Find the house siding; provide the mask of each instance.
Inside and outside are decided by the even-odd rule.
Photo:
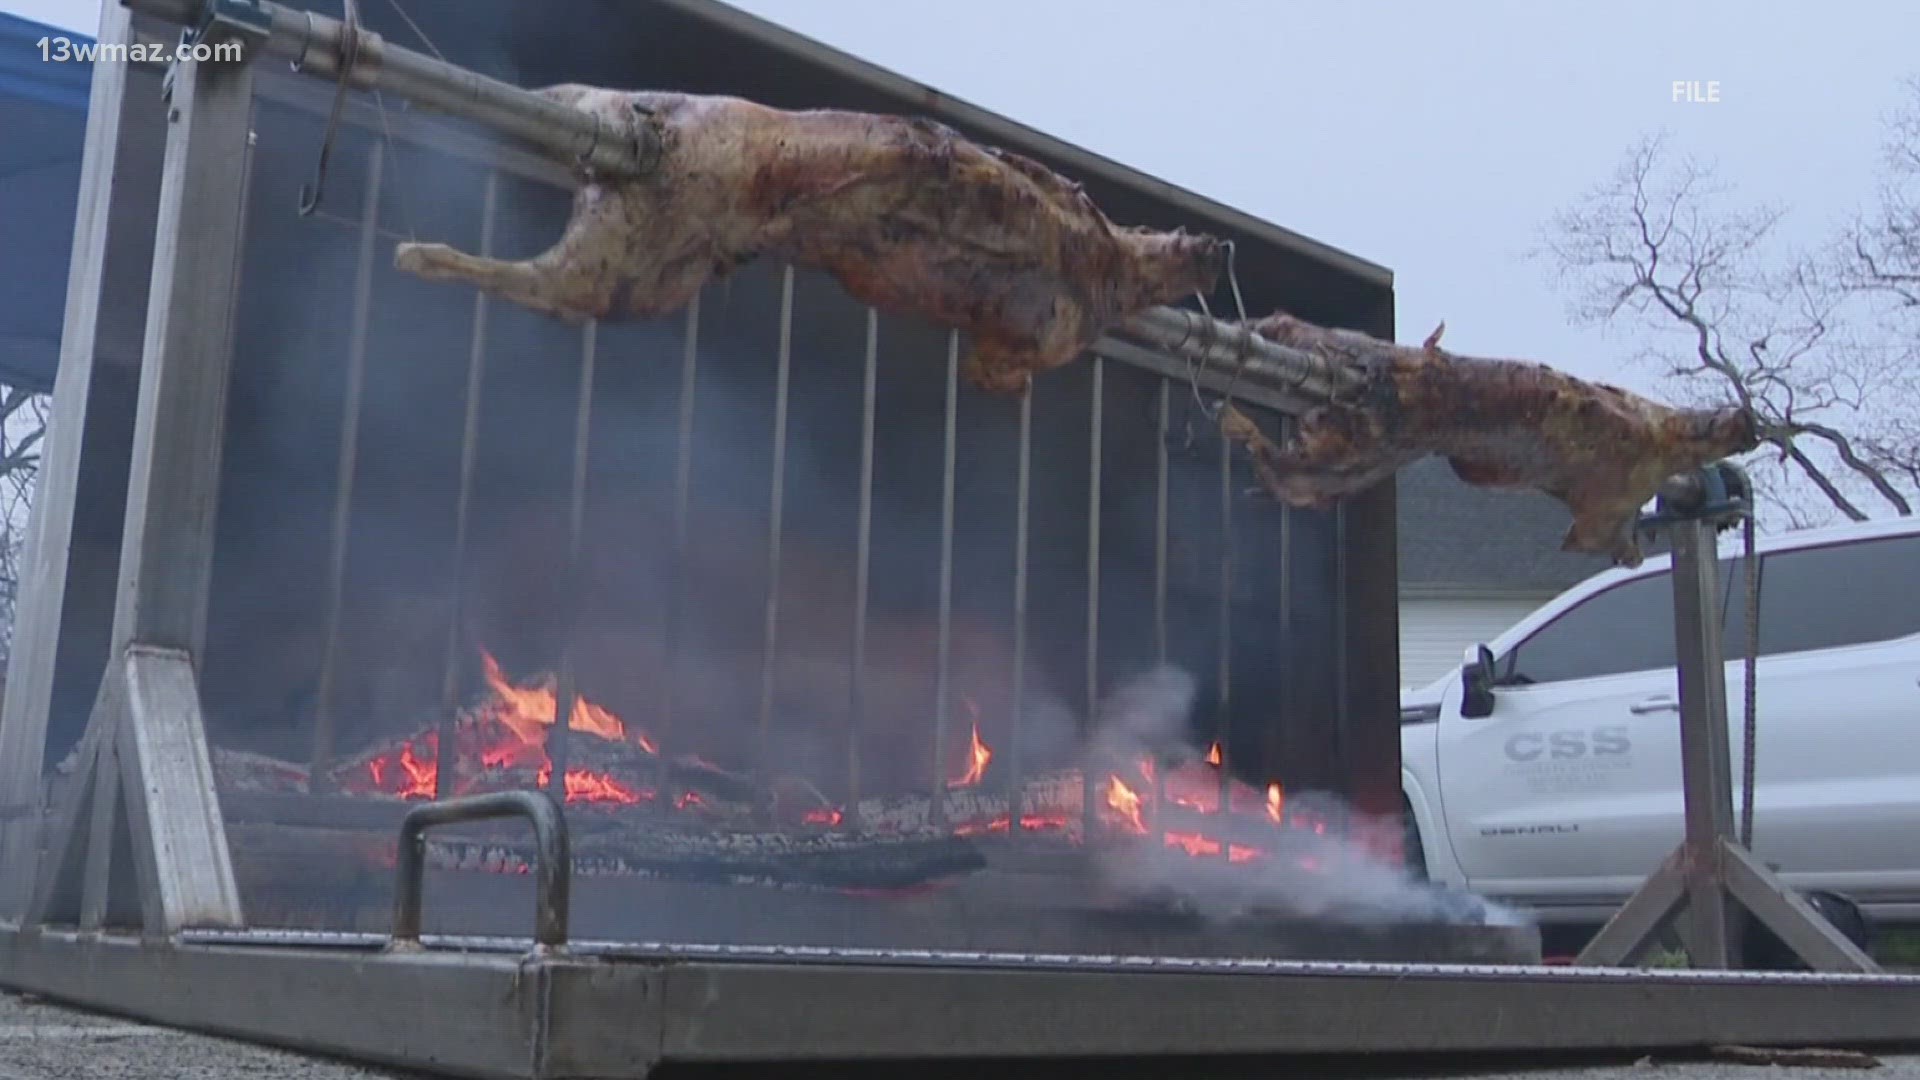
[[[1465,649],[1496,636],[1552,597],[1552,592],[1536,594],[1475,598],[1446,598],[1424,597],[1402,598],[1400,606],[1400,659],[1402,687],[1422,688],[1445,674],[1460,662]]]

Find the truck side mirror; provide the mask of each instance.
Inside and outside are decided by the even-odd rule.
[[[1488,646],[1482,644],[1475,647],[1468,662],[1462,665],[1462,693],[1461,715],[1468,718],[1480,718],[1492,714],[1496,703],[1493,688],[1495,681],[1495,664],[1493,654]]]

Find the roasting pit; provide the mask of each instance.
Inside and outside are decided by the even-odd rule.
[[[674,317],[571,326],[395,270],[394,245],[418,238],[512,258],[545,247],[568,214],[560,169],[477,131],[349,92],[317,212],[295,212],[334,103],[327,86],[264,67],[254,72],[217,482],[194,674],[240,909],[255,930],[381,933],[391,920],[396,827],[407,808],[437,797],[540,787],[565,803],[574,848],[573,925],[580,938],[676,944],[1432,961],[1537,960],[1537,934],[1473,900],[1424,888],[1399,870],[1392,484],[1321,511],[1280,507],[1206,420],[1199,383],[1216,395],[1230,377],[1124,342],[1045,374],[1022,401],[980,395],[960,379],[961,336],[862,307],[824,276],[764,262],[739,268]],[[533,895],[525,827],[512,822],[438,829],[428,838],[427,930],[456,936],[521,934]],[[1325,324],[1380,328],[1392,310],[1386,281],[1220,221],[1235,242],[1251,306],[1285,305]],[[50,807],[87,752],[79,737],[107,666],[93,594],[71,588],[48,737]],[[669,48],[649,48],[649,84],[752,93],[773,103],[871,107],[868,92],[817,82],[729,89]],[[1195,225],[1149,188],[1096,178],[1088,190],[1119,219]],[[523,42],[516,81],[605,78],[620,56],[585,46],[578,70]],[[474,23],[427,26],[455,58],[520,9],[491,3]],[[721,32],[672,5],[644,5],[647,41]],[[1276,435],[1289,420],[1256,394],[1240,407]],[[110,427],[115,398],[97,396],[90,421]]]
[[[1289,807],[1279,783],[1261,792],[1228,777],[1230,815],[1219,815],[1219,749],[1169,766],[1146,757],[1097,781],[1094,850],[1085,842],[1080,770],[1060,770],[1025,780],[1019,789],[1020,831],[1011,830],[1013,792],[987,787],[996,756],[972,724],[963,768],[940,795],[878,795],[841,807],[804,782],[759,789],[754,779],[691,756],[673,760],[607,710],[582,697],[573,714],[575,761],[563,804],[572,836],[573,927],[586,938],[746,946],[1511,963],[1538,960],[1538,936],[1529,926],[1492,920],[1471,896],[1438,896],[1430,919],[1366,910],[1363,894],[1319,912],[1251,909],[1228,915],[1196,909],[1172,876],[1158,889],[1137,890],[1102,879],[1098,855],[1155,848],[1166,859],[1290,866],[1294,873],[1338,875],[1337,860],[1391,858],[1329,842],[1329,829],[1353,828],[1328,805]],[[297,931],[382,932],[391,922],[397,828],[405,810],[431,798],[439,730],[431,728],[338,761],[317,786],[308,767],[256,753],[216,748],[212,761],[249,915],[257,924]],[[525,826],[508,822],[445,829],[426,841],[430,933],[509,939],[524,932],[536,854]],[[453,726],[463,758],[479,765],[455,786],[454,795],[552,786],[545,738],[556,706],[551,677],[516,684],[483,654],[486,689]]]

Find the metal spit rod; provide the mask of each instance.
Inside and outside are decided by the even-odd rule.
[[[643,176],[657,168],[663,148],[650,132],[614,132],[593,116],[520,88],[401,47],[361,28],[358,55],[346,80],[356,88],[385,90],[428,109],[479,123],[538,147],[565,163],[575,163],[597,175]],[[1205,381],[1235,380],[1236,386],[1263,391],[1265,400],[1297,410],[1354,388],[1359,377],[1334,362],[1260,338],[1243,329],[1186,309],[1159,306],[1130,321],[1103,343],[1126,351],[1126,338],[1206,369]],[[331,81],[340,78],[343,28],[340,20],[296,10],[268,0],[120,0],[131,10],[183,26],[199,26],[207,17],[256,43],[255,50],[294,61],[299,72]]]
[[[657,136],[643,126],[621,132],[591,115],[533,92],[387,42],[381,35],[359,26],[356,59],[344,79],[356,89],[389,91],[417,105],[460,118],[476,121],[603,175],[641,175],[655,167],[662,151]],[[344,25],[340,20],[266,0],[120,0],[130,10],[186,27],[202,26],[236,35],[256,51],[290,60],[299,72],[336,81],[342,76]]]

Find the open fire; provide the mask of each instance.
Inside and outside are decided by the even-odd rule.
[[[466,712],[455,727],[459,762],[477,765],[480,774],[461,776],[453,786],[454,794],[511,785],[517,779],[545,788],[551,783],[553,765],[546,744],[558,707],[555,681],[549,675],[523,687],[510,682],[491,653],[481,652],[487,694],[480,705]],[[382,795],[408,800],[433,799],[440,733],[431,730],[335,770],[338,789],[351,794]],[[603,758],[621,750],[628,759],[658,756],[658,746],[643,732],[631,729],[609,710],[583,696],[575,696],[567,727],[587,745],[586,757]],[[565,776],[565,802],[631,805],[655,800],[659,792],[635,780],[617,777],[611,769],[568,767]],[[679,809],[695,805],[699,793],[685,790],[674,798]],[[508,780],[507,784],[487,782],[495,778]]]
[[[1314,871],[1318,848],[1287,839],[1329,833],[1330,821],[1289,797],[1277,780],[1260,788],[1229,776],[1219,744],[1197,754],[1166,744],[1153,754],[1141,749],[1088,751],[1085,769],[1061,768],[1013,780],[984,736],[980,706],[962,694],[956,700],[968,718],[964,745],[951,748],[952,770],[938,790],[870,795],[848,804],[834,803],[807,777],[739,774],[692,755],[667,756],[648,732],[581,694],[568,714],[564,801],[576,812],[577,851],[599,851],[611,872],[680,872],[690,865],[778,880],[788,869],[765,870],[768,859],[829,864],[838,888],[914,888],[981,865],[969,842],[1015,832],[1079,847],[1091,827],[1102,851],[1156,851],[1218,865],[1255,864]],[[457,750],[445,788],[453,796],[550,786],[555,765],[549,750],[558,705],[557,680],[548,675],[517,682],[483,649],[484,692],[449,725]],[[326,772],[327,789],[340,796],[406,802],[434,799],[441,733],[427,729],[336,762]],[[306,771],[293,764],[220,750],[215,758],[224,788],[246,794],[297,794],[311,789]],[[461,866],[523,870],[517,858],[461,857]]]

